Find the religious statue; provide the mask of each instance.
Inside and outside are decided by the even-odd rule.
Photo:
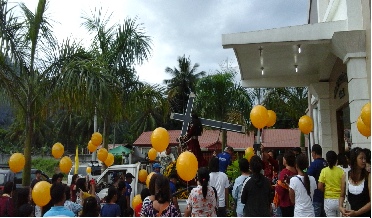
[[[185,135],[179,137],[179,141],[181,145],[181,150],[182,152],[186,150],[186,149],[191,152],[196,156],[198,163],[198,168],[207,166],[207,162],[204,158],[202,153],[201,150],[198,138],[198,136],[202,136],[203,128],[200,120],[196,114],[192,114],[192,119],[188,126],[187,131]]]

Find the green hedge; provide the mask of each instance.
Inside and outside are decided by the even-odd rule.
[[[50,177],[52,177],[55,172],[57,167],[59,167],[59,160],[52,158],[34,158],[36,159],[32,159],[31,164],[32,168],[38,169],[43,171],[44,172]]]

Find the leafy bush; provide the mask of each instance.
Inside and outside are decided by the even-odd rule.
[[[59,168],[59,160],[57,160],[53,158],[35,158],[34,160],[33,158],[31,164],[32,168],[33,168],[41,170],[46,173],[49,177],[52,177],[53,174],[55,174],[55,170],[58,166]]]

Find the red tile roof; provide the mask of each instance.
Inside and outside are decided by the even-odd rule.
[[[296,147],[300,147],[300,130],[296,129],[264,129],[262,133],[262,142],[265,147],[277,148]],[[235,149],[242,149],[250,147],[254,144],[254,137],[253,133],[249,134],[244,134],[233,132],[227,131],[227,144]],[[201,148],[205,148],[214,149],[217,142],[221,140],[220,130],[204,130],[203,135],[199,137],[199,141]],[[132,145],[143,147],[151,147],[151,137],[152,131],[147,132],[143,132],[139,137]],[[178,145],[176,139],[180,134],[181,130],[167,130],[170,137],[170,146],[174,146]]]

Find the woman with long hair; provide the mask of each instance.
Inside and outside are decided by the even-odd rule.
[[[99,215],[99,210],[97,206],[97,201],[95,197],[91,196],[86,198],[85,198],[83,202],[83,207],[82,212],[80,216],[81,217],[98,217]]]
[[[294,153],[292,151],[288,150],[288,151],[284,153],[283,160],[283,165],[286,167],[280,172],[279,176],[279,180],[277,182],[275,189],[278,195],[280,209],[283,217],[293,217],[294,215],[294,204],[290,201],[289,196],[289,182],[290,178],[297,174],[297,171],[295,167],[296,158]]]
[[[78,174],[74,174],[72,177],[71,183],[70,186],[70,192],[71,200],[72,202],[76,202],[76,192],[77,194],[76,186],[76,182],[78,178]]]
[[[294,176],[290,179],[289,191],[289,195],[291,202],[295,205],[294,210],[294,217],[315,217],[314,208],[312,204],[313,202],[314,191],[316,188],[316,182],[314,176],[308,176],[305,170],[308,166],[308,160],[307,156],[303,154],[299,154],[296,158],[296,168],[298,175]]]
[[[339,209],[341,213],[345,216],[354,216],[369,217],[371,216],[370,185],[370,175],[366,169],[366,155],[363,149],[359,147],[354,147],[350,152],[350,166],[351,168],[348,174],[344,174],[342,178],[341,187],[341,192],[339,200]],[[344,199],[347,192],[348,202],[350,203],[351,209],[347,211],[343,206]],[[348,190],[346,190],[346,181],[348,184]]]
[[[324,193],[324,209],[327,217],[334,217],[338,216],[339,211],[338,207],[339,203],[339,198],[341,191],[341,182],[344,172],[341,168],[336,166],[338,157],[334,151],[328,151],[326,154],[326,160],[329,166],[322,169],[319,178],[318,185],[318,189]]]
[[[104,204],[101,210],[101,217],[117,217],[121,216],[121,210],[119,205],[117,204],[116,203],[118,195],[118,191],[116,187],[115,186],[111,186],[108,190],[108,193],[106,197],[106,204]]]
[[[208,185],[210,177],[209,176],[209,170],[205,167],[201,167],[203,168],[199,168],[197,177],[198,181],[198,186],[192,189],[189,195],[187,202],[187,206],[184,212],[185,216],[200,217],[217,217],[216,211],[217,205],[217,196],[213,188]]]
[[[142,205],[140,216],[143,217],[148,217],[149,215],[149,211],[153,209],[153,201],[155,201],[155,193],[156,195],[155,188],[155,184],[157,177],[161,174],[156,174],[156,173],[151,176],[149,184],[149,188],[150,196],[147,197],[143,200]]]

